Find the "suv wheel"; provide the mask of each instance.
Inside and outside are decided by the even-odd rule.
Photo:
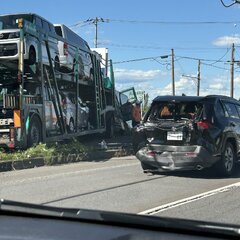
[[[234,170],[236,162],[236,154],[233,145],[229,142],[227,142],[225,146],[224,150],[222,154],[221,159],[219,163],[219,167],[220,173],[224,176],[231,176]]]

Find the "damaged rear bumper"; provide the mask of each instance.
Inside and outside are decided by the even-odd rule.
[[[196,145],[190,146],[179,146],[157,145],[151,145],[141,149],[137,152],[136,156],[141,162],[144,166],[149,166],[149,170],[201,170],[205,168],[211,167],[214,163],[218,161],[219,157],[217,157],[209,153],[204,147]]]

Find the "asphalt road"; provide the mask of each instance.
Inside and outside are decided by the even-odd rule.
[[[66,165],[44,167],[8,172],[0,173],[0,198],[56,206],[107,210],[160,216],[175,217],[179,218],[240,224],[240,168],[237,174],[231,178],[219,178],[209,171],[203,172],[183,172],[153,175],[143,173],[140,164],[133,155],[128,157],[114,158],[105,161],[87,162],[83,162]]]

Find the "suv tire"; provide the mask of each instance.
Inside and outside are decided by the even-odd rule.
[[[219,166],[218,164],[220,174],[223,176],[228,177],[232,175],[234,171],[236,162],[236,153],[232,144],[233,143],[227,142],[222,153],[221,159],[219,162]]]

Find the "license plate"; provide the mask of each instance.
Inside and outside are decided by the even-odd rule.
[[[167,140],[177,140],[181,141],[183,138],[183,133],[181,132],[167,132]]]

